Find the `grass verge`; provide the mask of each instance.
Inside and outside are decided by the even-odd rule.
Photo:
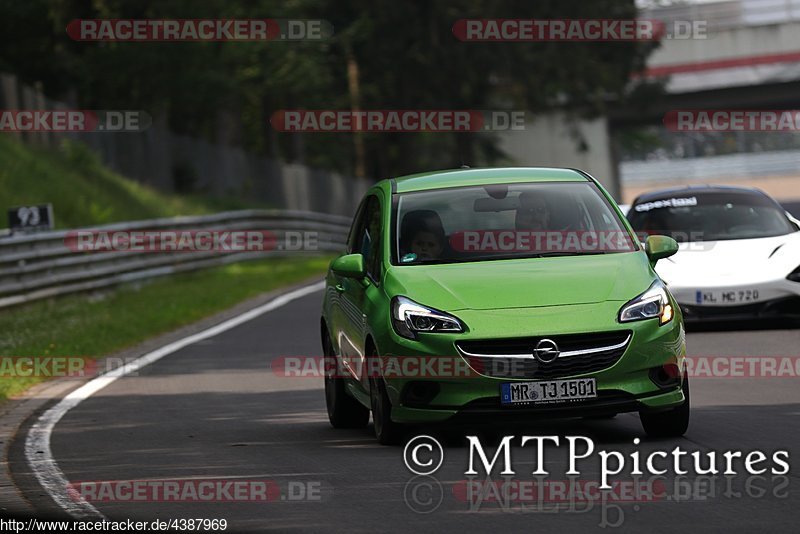
[[[57,150],[27,145],[0,135],[0,197],[3,211],[13,206],[53,203],[55,228],[71,228],[104,224],[115,222],[182,215],[198,215],[220,211],[265,206],[244,200],[197,195],[183,195],[167,194],[122,176],[105,167],[94,153],[82,143],[64,140]],[[7,228],[5,217],[0,223],[0,228]]]
[[[276,258],[234,264],[155,279],[140,286],[124,286],[100,296],[70,295],[46,301],[36,302],[0,311],[0,358],[17,357],[78,356],[96,358],[133,345],[148,338],[180,327],[228,308],[250,297],[307,279],[315,275],[323,276],[331,258],[321,257]],[[45,379],[41,377],[14,376],[12,372],[0,377],[0,402]]]

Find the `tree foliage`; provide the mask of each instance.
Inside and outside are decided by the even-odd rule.
[[[270,114],[279,109],[349,109],[351,105],[347,71],[348,61],[357,64],[361,109],[511,109],[541,112],[556,107],[580,116],[601,113],[609,101],[622,99],[631,73],[642,68],[649,45],[629,42],[583,42],[503,43],[460,42],[451,32],[454,21],[464,18],[635,18],[634,0],[458,0],[450,2],[422,0],[209,0],[201,2],[184,0],[2,0],[0,70],[17,74],[26,82],[41,81],[48,95],[58,98],[73,89],[82,107],[101,109],[143,109],[157,117],[165,117],[172,130],[225,143],[235,143],[262,154],[352,173],[354,165],[353,135],[338,133],[276,133],[269,124]],[[63,28],[75,18],[304,18],[328,20],[334,27],[334,35],[325,41],[168,43],[73,42]],[[490,136],[474,134],[381,134],[363,134],[367,174],[375,177],[470,163],[491,163],[503,159]]]

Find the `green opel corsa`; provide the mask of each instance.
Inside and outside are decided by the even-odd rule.
[[[611,197],[593,177],[579,170],[555,168],[509,168],[442,171],[380,181],[367,192],[354,219],[344,254],[330,263],[320,325],[325,361],[325,395],[330,423],[337,428],[366,427],[371,411],[376,437],[381,444],[399,442],[405,425],[445,422],[522,421],[556,417],[610,417],[623,412],[637,411],[648,436],[681,436],[689,425],[689,389],[685,361],[685,333],[680,308],[653,269],[657,261],[678,252],[677,243],[669,237],[651,236],[642,245]]]

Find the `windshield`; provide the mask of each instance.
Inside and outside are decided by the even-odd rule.
[[[548,182],[452,188],[402,194],[397,204],[394,219],[396,241],[393,252],[393,263],[402,265],[458,262],[535,257],[633,252],[636,246],[614,211],[596,186],[589,182]]]
[[[665,198],[636,203],[629,212],[628,217],[635,231],[650,235],[655,234],[668,235],[680,242],[691,242],[761,238],[783,235],[796,231],[786,216],[784,210],[766,196],[747,192],[727,192],[697,193],[693,192],[677,198]]]

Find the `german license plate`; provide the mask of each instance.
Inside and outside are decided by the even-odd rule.
[[[735,290],[697,290],[695,294],[695,301],[697,305],[720,306],[743,304],[758,302],[760,298],[758,289],[737,289]]]
[[[501,404],[505,405],[524,404],[544,404],[586,399],[597,398],[596,379],[592,378],[585,378],[581,379],[571,379],[546,381],[502,383],[501,388]]]

